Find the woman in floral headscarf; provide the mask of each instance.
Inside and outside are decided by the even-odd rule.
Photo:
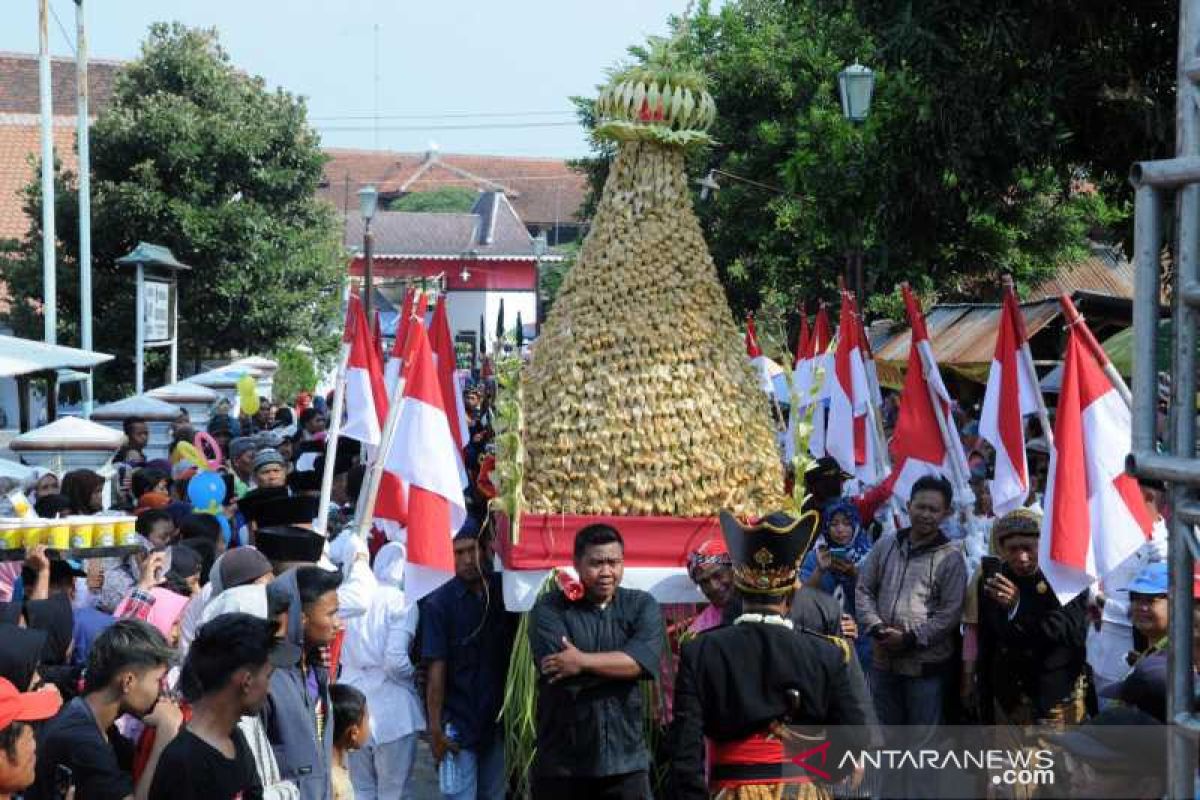
[[[808,587],[821,590],[839,600],[845,613],[856,619],[855,592],[859,563],[867,555],[873,544],[870,534],[862,525],[858,509],[851,499],[842,497],[829,501],[822,510],[820,536],[801,564],[799,579]],[[865,668],[870,664],[871,644],[869,637],[861,636],[854,642],[860,661]]]

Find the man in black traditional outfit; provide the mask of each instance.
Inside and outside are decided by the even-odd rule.
[[[669,735],[671,797],[699,800],[721,793],[722,800],[752,800],[756,798],[812,798],[829,796],[829,783],[846,775],[839,769],[842,752],[860,750],[868,741],[865,690],[860,671],[852,669],[853,653],[846,641],[800,628],[787,615],[797,584],[797,567],[812,541],[818,517],[812,513],[798,519],[783,513],[772,514],[746,526],[724,511],[720,520],[734,564],[734,583],[742,602],[742,613],[728,626],[708,630],[683,645],[675,687],[674,716]],[[711,772],[706,776],[706,738]],[[843,726],[828,732],[827,726]],[[807,751],[811,757],[796,758]]]

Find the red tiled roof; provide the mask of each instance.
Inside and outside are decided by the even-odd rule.
[[[356,190],[372,182],[384,196],[448,186],[462,186],[482,191],[503,190],[525,224],[546,225],[556,223],[569,224],[578,222],[576,215],[582,205],[586,191],[586,178],[559,159],[436,153],[429,165],[430,154],[326,148],[325,152],[331,158],[325,167],[325,178],[320,193],[343,211],[352,210],[357,206]]]
[[[40,153],[40,135],[37,117],[0,114],[0,239],[10,238],[21,239],[29,228],[29,222],[24,213],[21,192],[36,176],[33,161]],[[57,118],[53,131],[55,154],[65,169],[74,172],[77,168],[74,119]]]
[[[0,52],[0,113],[39,114],[39,99],[38,58],[36,54],[7,53]],[[51,58],[51,80],[54,115],[74,115],[76,108],[75,60],[66,58]],[[110,103],[115,75],[123,64],[117,61],[97,59],[88,59],[89,110],[91,116]]]

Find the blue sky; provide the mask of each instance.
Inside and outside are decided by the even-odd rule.
[[[87,0],[89,51],[94,58],[135,58],[150,22],[176,20],[195,26],[216,27],[236,66],[308,98],[311,116],[326,145],[420,151],[434,140],[442,151],[547,156],[573,156],[586,153],[586,143],[570,112],[569,95],[593,93],[606,68],[623,55],[625,46],[666,30],[667,16],[684,10],[687,0],[502,0],[439,0],[435,2],[378,0]],[[37,0],[1,0],[0,51],[37,52]],[[72,55],[75,6],[72,0],[50,0],[67,36],[51,16],[50,41],[55,55]],[[378,133],[374,124],[376,39],[378,43],[378,107],[381,118]],[[433,130],[431,126],[487,126],[482,128]]]

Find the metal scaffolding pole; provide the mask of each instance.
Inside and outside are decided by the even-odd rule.
[[[49,9],[48,0],[39,0],[39,84],[41,163],[43,294],[44,340],[50,344],[56,344],[56,254],[54,165],[53,146],[53,119],[51,69],[48,29]]]
[[[1132,451],[1128,468],[1140,477],[1168,481],[1171,525],[1169,550],[1170,590],[1168,718],[1174,723],[1170,728],[1168,797],[1176,798],[1194,797],[1199,720],[1194,712],[1193,631],[1193,572],[1196,554],[1200,551],[1193,527],[1200,517],[1195,491],[1200,487],[1200,461],[1196,456],[1196,376],[1197,306],[1200,302],[1200,117],[1196,82],[1200,77],[1200,0],[1181,0],[1177,67],[1176,158],[1135,164],[1130,179],[1137,190],[1135,212],[1135,259],[1134,350]],[[1167,431],[1158,430],[1158,388],[1156,345],[1161,298],[1160,263],[1164,193],[1168,191],[1175,191],[1176,239],[1173,255],[1175,279],[1172,295],[1172,382]]]
[[[93,351],[92,264],[91,241],[90,171],[88,63],[84,0],[75,0],[77,29],[76,46],[77,127],[79,228],[80,308],[80,345],[83,350]],[[83,386],[83,415],[90,418],[94,398],[93,373],[89,370]]]

